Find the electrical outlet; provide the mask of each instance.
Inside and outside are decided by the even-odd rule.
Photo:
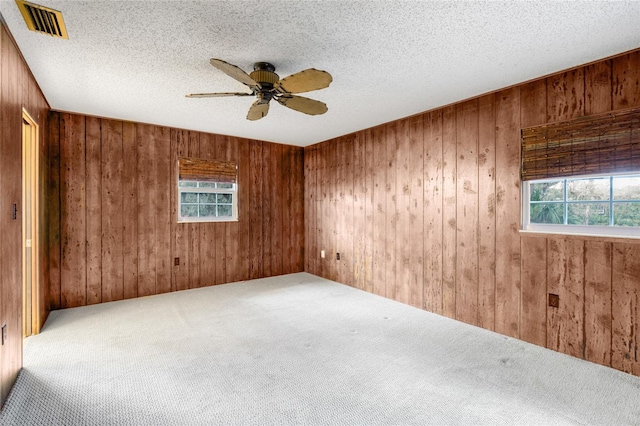
[[[177,258],[174,258],[174,266],[178,266],[180,265],[180,261],[179,257],[175,257]]]
[[[555,308],[559,308],[559,295],[555,294],[549,294],[548,297],[548,306]]]
[[[336,260],[340,260],[340,254],[338,251],[336,254]]]
[[[320,254],[323,259],[325,258],[325,250],[321,250]]]

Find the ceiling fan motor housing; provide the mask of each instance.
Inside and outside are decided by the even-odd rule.
[[[251,78],[257,82],[264,89],[268,87],[270,90],[273,86],[280,78],[275,72],[275,68],[272,64],[265,62],[258,62],[254,64],[254,71],[249,74]]]
[[[268,103],[273,97],[272,91],[275,83],[279,81],[279,76],[274,72],[275,68],[272,64],[265,62],[258,62],[254,64],[254,71],[249,74],[251,78],[259,84],[259,90],[255,93],[259,99],[259,103]]]

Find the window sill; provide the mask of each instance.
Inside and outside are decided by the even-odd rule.
[[[238,222],[238,218],[230,218],[228,219],[221,219],[209,220],[211,219],[203,220],[178,220],[177,223],[180,224],[188,224],[209,223],[221,223]]]
[[[547,230],[526,230],[520,229],[519,234],[527,236],[537,236],[541,237],[550,236],[559,236],[574,237],[596,239],[601,239],[609,241],[614,240],[618,240],[624,242],[640,242],[640,235],[626,235],[604,234],[592,234],[584,232],[559,231]]]

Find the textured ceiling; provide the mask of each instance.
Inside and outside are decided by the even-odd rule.
[[[53,109],[305,146],[427,110],[639,47],[640,2],[636,1],[505,1],[446,2],[442,1],[130,1],[91,1],[33,0],[39,4],[62,11],[70,37],[67,41],[28,31],[14,0],[0,0],[0,12]],[[221,58],[250,72],[255,61],[271,61],[281,77],[312,67],[330,72],[334,80],[330,87],[307,95],[327,103],[330,111],[320,116],[306,116],[273,102],[268,117],[252,123],[245,119],[252,97],[186,99],[187,92],[246,91],[245,87],[208,64],[211,57]]]

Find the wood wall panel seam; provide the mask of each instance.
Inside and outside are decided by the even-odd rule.
[[[479,316],[478,311],[479,290],[478,279],[478,229],[479,225],[478,210],[478,175],[479,171],[478,158],[478,135],[479,131],[478,122],[478,99],[457,105],[456,112],[456,173],[458,181],[456,187],[456,263],[455,268],[456,274],[455,285],[456,303],[455,318],[464,322],[474,325],[478,325]]]
[[[123,156],[124,160],[123,169],[125,186],[123,192],[125,198],[122,203],[124,223],[123,228],[123,297],[126,299],[136,297],[138,293],[138,259],[137,255],[138,247],[137,234],[138,236],[137,223],[137,214],[138,216],[136,196],[138,176],[136,172],[137,168],[137,160],[136,125],[133,123],[123,123]]]
[[[479,325],[490,330],[495,330],[496,271],[495,265],[496,261],[496,178],[495,112],[495,97],[488,95],[479,99],[478,131],[479,151],[478,157],[479,173],[479,238],[478,263],[479,267],[478,276],[480,287],[479,292],[482,297],[479,303]]]
[[[186,224],[188,228],[188,237],[189,269],[189,288],[197,288],[201,286],[201,272],[200,239],[201,223],[191,223]],[[200,133],[189,131],[188,140],[186,148],[189,156],[200,156]]]
[[[61,236],[60,229],[61,225],[60,208],[62,202],[61,197],[60,184],[61,180],[60,153],[60,114],[52,112],[49,119],[50,124],[47,142],[49,146],[49,172],[51,177],[47,197],[50,201],[49,204],[50,210],[48,235],[49,233],[49,245],[50,255],[49,274],[50,280],[48,284],[49,304],[48,309],[52,310],[61,308],[61,259],[62,255],[61,250]]]
[[[457,239],[457,198],[458,172],[456,167],[457,159],[456,125],[455,106],[443,109],[442,135],[443,151],[443,218],[442,222],[443,272],[443,309],[442,314],[455,319],[457,298],[456,291]]]
[[[86,121],[88,125],[87,130],[88,140],[85,144],[85,185],[87,189],[87,201],[85,213],[86,217],[86,232],[87,280],[86,284],[88,292],[87,304],[102,303],[102,201],[101,182],[102,178],[101,159],[101,120],[94,117],[88,117]]]

